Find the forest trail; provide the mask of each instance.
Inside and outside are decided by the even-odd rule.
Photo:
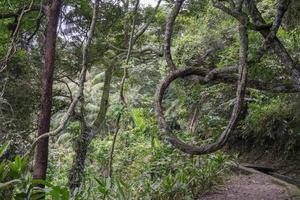
[[[269,177],[258,174],[253,174],[249,175],[238,175],[235,177],[225,185],[214,189],[199,199],[201,200],[286,200],[291,199],[288,194],[285,188],[274,183]]]

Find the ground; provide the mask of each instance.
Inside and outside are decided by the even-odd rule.
[[[266,176],[258,174],[253,174],[251,175],[239,175],[235,176],[232,180],[222,186],[218,186],[218,188],[212,190],[208,193],[199,199],[201,200],[285,200],[290,199],[286,191],[283,187],[278,185],[274,183]]]

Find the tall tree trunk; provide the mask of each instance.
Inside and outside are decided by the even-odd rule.
[[[87,125],[85,121],[85,117],[83,112],[84,110],[84,93],[83,91],[87,68],[87,59],[88,47],[90,46],[94,32],[95,29],[98,10],[99,0],[96,0],[93,6],[93,15],[86,41],[84,42],[82,50],[82,63],[83,73],[81,79],[82,77],[82,82],[80,86],[81,88],[81,99],[80,120],[80,124],[81,130],[80,135],[76,143],[75,156],[69,175],[69,186],[71,193],[72,194],[73,194],[76,188],[80,187],[81,181],[82,183],[83,174],[85,166],[85,159],[89,142],[90,133],[90,129]]]
[[[45,133],[49,132],[50,126],[51,113],[52,103],[52,92],[53,78],[55,55],[55,48],[57,33],[57,29],[60,11],[62,0],[53,0],[50,5],[45,7],[46,21],[46,32],[44,58],[44,67],[42,75],[42,85],[41,106],[39,115],[38,126],[38,137]],[[35,161],[33,171],[33,179],[45,179],[46,175],[48,160],[48,138],[44,138],[39,141],[36,147]]]
[[[72,167],[70,171],[69,178],[69,187],[72,195],[76,188],[79,188],[81,184],[83,179],[85,166],[85,162],[87,155],[88,147],[90,143],[93,138],[99,131],[103,126],[105,120],[108,107],[109,96],[110,88],[111,81],[113,73],[113,68],[111,65],[105,72],[105,77],[104,84],[101,101],[100,105],[100,109],[96,118],[91,128],[87,127],[85,122],[81,120],[81,132],[79,137],[76,143],[75,157],[73,161]]]

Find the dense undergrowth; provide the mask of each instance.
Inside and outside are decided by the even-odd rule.
[[[103,139],[99,138],[94,140],[89,148],[89,154],[84,183],[73,199],[193,199],[198,197],[209,189],[214,185],[222,182],[227,177],[229,158],[223,152],[218,152],[214,154],[202,156],[188,156],[166,144],[161,143],[161,141],[151,133],[157,131],[157,127],[153,122],[153,117],[145,118],[142,114],[147,112],[141,109],[134,109],[132,112],[133,124],[134,127],[120,134],[117,140],[113,162],[113,173],[112,177],[107,177],[108,163],[112,141],[112,135]],[[46,193],[47,197],[57,199],[70,199],[70,194],[66,187],[69,167],[71,163],[72,153],[70,138],[66,135],[55,142],[49,158],[54,161],[50,163],[48,180],[45,182],[40,182],[47,186]],[[28,164],[28,159],[17,156],[14,161],[3,161],[1,165],[1,183],[9,176],[16,182],[16,186],[12,192],[15,199],[29,198],[32,199],[38,199],[38,189],[32,186],[37,182],[31,180],[30,174],[27,168]],[[1,184],[2,189],[6,188]],[[8,195],[2,192],[1,195]]]
[[[299,104],[294,100],[300,98],[295,94],[292,101],[290,96],[284,95],[273,97],[269,97],[264,95],[260,95],[255,97],[255,101],[248,104],[247,111],[248,114],[241,123],[240,128],[232,137],[231,144],[234,149],[235,144],[241,151],[250,152],[255,149],[258,152],[265,152],[270,155],[272,155],[280,159],[298,159],[297,156],[299,152],[300,140],[299,127],[300,129],[299,119]]]

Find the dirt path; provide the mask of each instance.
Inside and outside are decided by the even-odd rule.
[[[285,200],[290,199],[285,189],[282,187],[273,183],[269,178],[258,174],[254,174],[252,175],[240,175],[236,177],[231,181],[224,186],[220,186],[216,189],[215,189],[203,196],[200,200]]]

